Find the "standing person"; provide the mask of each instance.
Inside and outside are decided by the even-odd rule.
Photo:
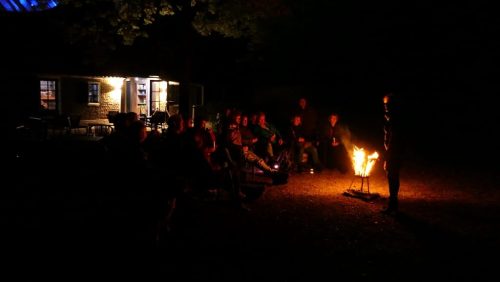
[[[298,104],[297,110],[292,114],[296,115],[297,114],[301,116],[302,127],[303,127],[305,138],[316,144],[317,138],[317,128],[318,116],[315,110],[309,104],[306,98],[303,97],[299,99]]]
[[[384,168],[386,172],[389,189],[389,197],[388,206],[382,211],[387,214],[394,214],[398,212],[398,194],[400,186],[400,170],[402,163],[403,145],[403,136],[401,122],[401,109],[398,97],[392,93],[388,93],[383,96],[384,110],[384,146],[385,150],[384,159]]]

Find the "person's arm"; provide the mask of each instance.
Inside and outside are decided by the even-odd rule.
[[[280,146],[283,145],[284,142],[280,132],[279,131],[274,125],[269,125],[269,127],[273,133],[274,137],[275,135],[275,140]]]

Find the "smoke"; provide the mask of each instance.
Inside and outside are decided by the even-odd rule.
[[[349,128],[345,126],[340,126],[339,129],[339,134],[342,141],[342,143],[345,148],[347,152],[348,156],[352,156],[354,150],[353,147],[354,147],[352,139],[352,134]]]

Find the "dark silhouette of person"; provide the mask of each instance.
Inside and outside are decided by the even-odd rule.
[[[333,112],[328,117],[327,123],[320,132],[320,154],[323,164],[329,169],[338,169],[343,174],[347,173],[350,168],[350,161],[346,147],[346,146],[350,145],[350,132],[347,126],[339,123],[340,118],[338,113]]]
[[[315,109],[309,104],[307,98],[301,97],[298,102],[297,109],[291,114],[296,115],[300,115],[303,129],[306,139],[313,141],[317,141],[317,129],[318,116]]]
[[[292,118],[290,127],[286,138],[286,142],[291,152],[295,167],[296,167],[298,172],[303,172],[306,165],[303,160],[304,152],[310,158],[308,162],[310,162],[317,171],[322,171],[322,165],[319,159],[318,155],[318,151],[315,145],[309,140],[307,138],[303,128],[301,119],[301,115],[295,114]]]
[[[404,144],[404,138],[402,128],[401,104],[398,97],[392,93],[386,93],[383,98],[384,108],[384,146],[385,150],[384,159],[384,168],[386,173],[389,189],[389,197],[388,206],[382,211],[387,214],[394,214],[398,212],[398,196],[400,185],[400,171],[402,163]]]

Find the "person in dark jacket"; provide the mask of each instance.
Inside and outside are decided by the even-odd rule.
[[[400,171],[402,163],[404,144],[404,136],[402,130],[401,106],[398,97],[392,93],[388,93],[383,96],[384,110],[384,145],[385,151],[384,158],[384,168],[386,173],[389,189],[389,198],[388,205],[382,212],[389,214],[394,214],[398,212],[398,196],[400,185]]]
[[[350,164],[351,164],[346,147],[351,144],[350,139],[350,132],[347,126],[339,123],[340,118],[338,113],[332,112],[329,116],[326,124],[320,132],[320,154],[323,164],[329,169],[338,169],[342,174],[346,174],[350,169]]]

